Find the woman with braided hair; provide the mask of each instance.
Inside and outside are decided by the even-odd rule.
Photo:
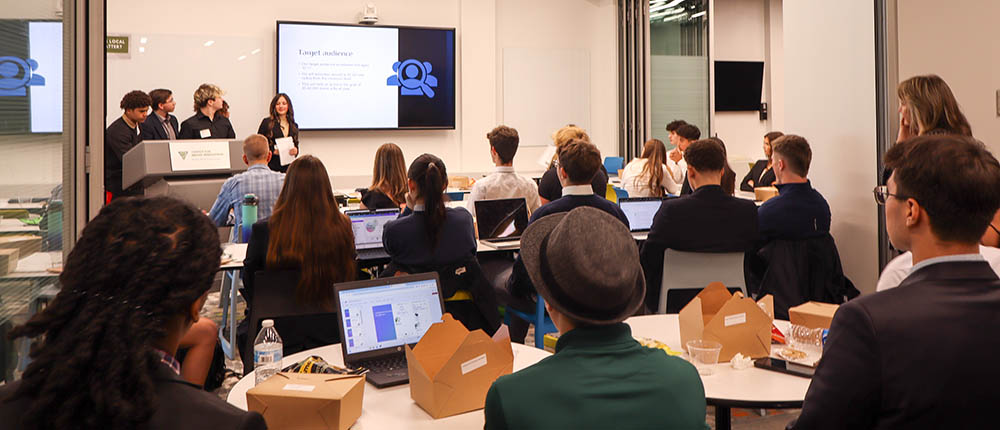
[[[31,354],[32,361],[20,380],[0,388],[0,426],[21,429],[144,429],[213,428],[266,429],[260,414],[241,411],[180,378],[174,354],[185,332],[198,318],[222,256],[216,227],[206,216],[190,205],[169,197],[119,199],[108,205],[87,226],[67,260],[60,278],[62,289],[48,307],[25,324],[11,330],[11,338],[38,338]]]

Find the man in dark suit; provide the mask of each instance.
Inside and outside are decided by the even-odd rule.
[[[149,115],[141,125],[141,130],[142,140],[176,140],[178,133],[178,121],[176,117],[171,114],[175,109],[176,105],[171,90],[165,89],[155,89],[149,93],[152,103],[153,115]]]
[[[687,178],[694,191],[690,196],[664,201],[654,217],[650,231],[640,256],[647,283],[646,306],[655,312],[660,296],[664,251],[669,248],[681,251],[702,252],[742,252],[752,250],[758,235],[756,205],[751,201],[733,197],[724,192],[720,184],[726,167],[726,154],[721,144],[711,138],[691,143],[683,155],[687,165]]]
[[[875,187],[875,199],[884,206],[887,233],[896,249],[912,251],[914,266],[898,288],[854,299],[841,306],[833,320],[823,356],[810,385],[800,417],[788,427],[794,429],[856,429],[879,428],[975,429],[996,428],[996,419],[991,412],[1000,402],[1000,390],[995,389],[1000,373],[996,358],[1000,352],[1000,318],[1000,280],[978,251],[978,242],[1000,204],[1000,164],[978,140],[956,135],[926,135],[895,144],[885,156],[885,166],[893,171],[885,186]]]

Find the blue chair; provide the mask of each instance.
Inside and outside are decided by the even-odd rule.
[[[451,201],[463,201],[466,193],[464,192],[457,191],[455,192],[445,192],[445,196],[446,194],[450,200]]]
[[[533,324],[535,328],[535,346],[540,349],[544,349],[544,334],[558,331],[554,324],[546,314],[544,301],[540,295],[537,299],[536,309],[534,313],[528,313],[517,310],[507,305],[504,317],[505,324],[509,325],[512,313],[516,317]]]
[[[614,187],[614,190],[616,194],[619,203],[622,199],[630,197],[627,191],[623,189],[618,187]]]
[[[624,157],[613,157],[609,156],[604,159],[604,166],[609,176],[618,176],[618,170],[622,169],[624,165]]]

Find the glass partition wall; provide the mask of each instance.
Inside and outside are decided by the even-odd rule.
[[[651,112],[652,137],[660,139],[671,148],[665,127],[667,123],[677,119],[682,119],[697,126],[702,130],[709,130],[709,107],[708,0],[651,0],[649,6],[650,36]]]

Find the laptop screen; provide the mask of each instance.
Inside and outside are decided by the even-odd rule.
[[[435,278],[414,280],[400,282],[400,278],[384,278],[370,286],[343,290],[338,291],[339,306],[344,337],[342,341],[347,354],[355,354],[417,343],[431,325],[441,321],[443,312],[437,279]]]
[[[381,210],[373,212],[368,211],[348,213],[351,223],[356,245],[356,250],[369,249],[382,247],[382,236],[384,225],[388,222],[397,218],[399,214],[398,210],[391,209],[389,210]]]
[[[631,230],[635,231],[650,230],[654,216],[660,207],[662,200],[657,198],[647,199],[629,200],[623,199],[619,204],[621,209],[627,217]]]
[[[475,202],[477,228],[480,239],[489,239],[507,237],[519,237],[528,224],[528,213],[525,198],[514,198],[512,199],[482,200]]]

